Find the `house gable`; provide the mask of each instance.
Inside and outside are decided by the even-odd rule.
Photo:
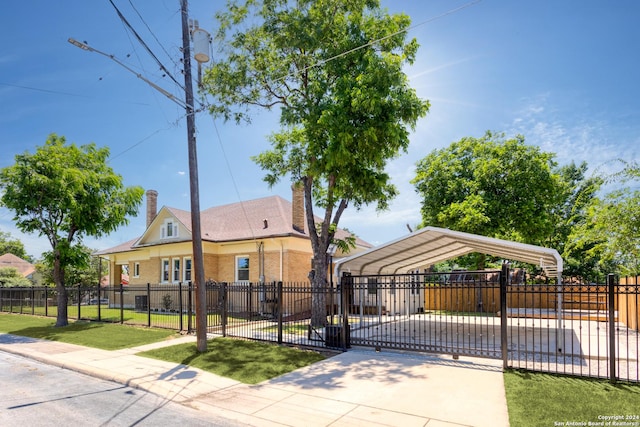
[[[142,236],[136,242],[133,247],[141,247],[188,241],[191,241],[190,215],[189,212],[167,207],[162,207]]]
[[[31,278],[36,270],[34,265],[11,253],[7,253],[0,256],[0,267],[8,267],[15,268],[23,277],[27,278]]]

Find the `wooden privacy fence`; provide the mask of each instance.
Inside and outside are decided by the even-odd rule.
[[[622,322],[629,328],[640,332],[640,325],[638,320],[640,316],[639,285],[638,280],[640,276],[633,277],[620,278],[620,285],[618,289],[618,296],[617,300],[618,308],[618,320]]]
[[[558,286],[554,284],[523,284],[507,286],[507,308],[523,308],[553,310],[557,309],[560,294],[565,296],[562,300],[563,309],[601,310],[606,308],[607,296],[606,286],[597,287],[581,285],[563,284],[560,292]],[[500,301],[498,283],[486,282],[468,282],[464,284],[453,284],[431,285],[425,287],[425,310],[439,310],[457,312],[480,312],[497,314],[500,310]],[[635,295],[630,292],[629,299],[626,294],[620,293],[619,300],[623,299],[631,312],[637,305],[637,301],[632,300]],[[637,315],[635,319],[637,325]]]

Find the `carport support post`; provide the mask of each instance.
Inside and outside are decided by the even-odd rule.
[[[501,351],[503,363],[503,369],[508,369],[508,357],[507,314],[507,288],[509,273],[509,264],[505,262],[502,264],[502,268],[500,276],[500,302],[501,324]]]
[[[563,308],[563,293],[562,272],[558,271],[557,276],[557,317],[556,340],[556,353],[562,353],[564,348],[563,316],[562,312]]]

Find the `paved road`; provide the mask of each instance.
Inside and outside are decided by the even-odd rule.
[[[243,425],[172,402],[157,395],[112,382],[102,380],[64,369],[47,365],[22,357],[0,352],[0,425],[8,427],[18,426],[22,427],[77,426],[149,426],[168,425],[203,426],[238,426]]]

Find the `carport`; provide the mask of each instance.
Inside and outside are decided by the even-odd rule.
[[[562,281],[563,261],[557,250],[543,247],[429,226],[415,231],[408,235],[336,262],[335,273],[339,282],[343,273],[349,273],[355,276],[372,276],[402,274],[426,268],[437,263],[475,252],[498,257],[511,261],[519,261],[538,266],[550,276],[556,275],[558,288],[557,299],[557,312],[562,313]],[[558,330],[562,330],[562,316],[557,315]],[[563,348],[562,342],[557,342],[558,350]]]
[[[556,275],[561,286],[561,276],[563,269],[563,260],[557,251],[553,249],[440,228],[429,226],[413,232],[408,235],[347,258],[337,261],[335,270],[338,277],[344,272],[360,275],[396,274],[430,266],[437,263],[475,252],[482,253],[510,260],[520,261],[541,267],[549,276]]]

